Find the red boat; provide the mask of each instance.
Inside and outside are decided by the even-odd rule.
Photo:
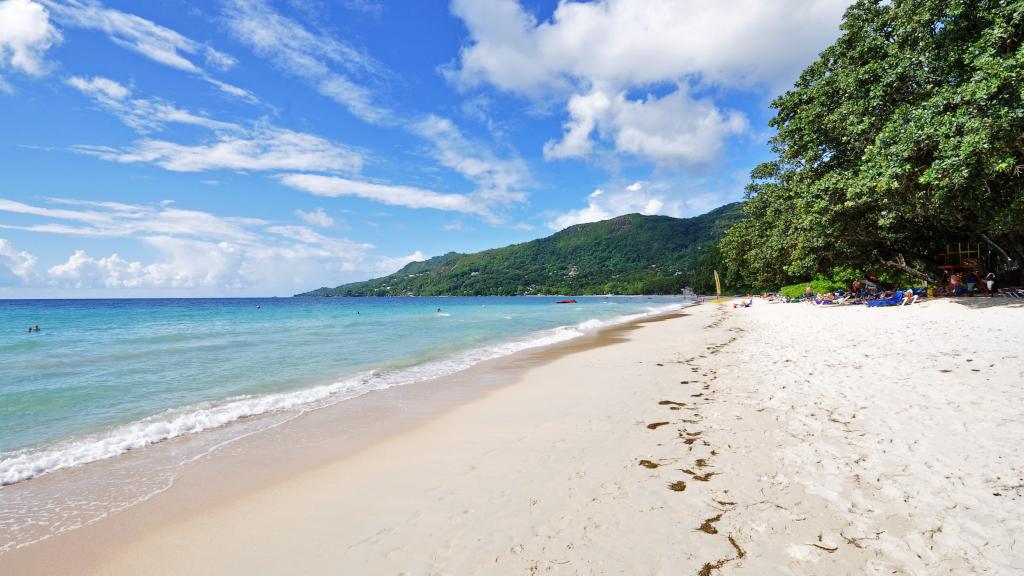
[[[556,302],[556,303],[561,304],[573,303],[577,303],[578,302],[574,299],[567,299],[565,300],[561,300]]]

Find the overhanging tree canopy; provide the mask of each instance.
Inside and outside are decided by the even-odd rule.
[[[968,239],[989,245],[1007,267],[1017,267],[1024,256],[1024,1],[861,0],[850,6],[844,17],[841,37],[803,72],[795,87],[774,101],[772,150],[777,158],[754,169],[748,190],[747,219],[731,228],[721,248],[733,267],[755,286],[769,286],[843,267],[863,268],[883,265],[933,279],[937,256],[947,242]]]

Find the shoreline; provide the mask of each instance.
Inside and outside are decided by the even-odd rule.
[[[58,492],[63,486],[74,485],[83,472],[94,473],[161,450],[185,449],[221,432],[228,439],[223,447],[215,440],[216,450],[198,454],[194,461],[184,465],[170,484],[122,507],[115,507],[98,519],[56,534],[43,534],[35,542],[0,552],[0,571],[16,557],[47,557],[46,549],[54,539],[94,540],[95,536],[75,533],[98,531],[101,539],[115,547],[121,536],[103,534],[102,524],[108,524],[113,517],[124,519],[140,506],[151,507],[139,519],[139,526],[150,526],[192,513],[243,490],[257,490],[295,474],[346,457],[384,439],[406,432],[452,409],[512,383],[523,372],[575,352],[611,345],[642,323],[661,321],[678,316],[697,305],[694,301],[674,310],[647,314],[606,325],[570,339],[523,349],[501,357],[484,360],[458,372],[372,391],[288,417],[283,421],[236,437],[227,430],[246,421],[257,422],[275,415],[262,414],[216,429],[171,438],[139,450],[68,469],[57,470],[31,480],[6,486],[4,490],[19,490],[54,483]],[[283,464],[271,468],[260,465],[254,457],[258,453]],[[226,469],[235,475],[230,485],[215,481]],[[180,499],[167,493],[186,490],[189,496]],[[98,555],[83,549],[83,563]]]
[[[674,303],[618,316],[598,318],[544,328],[507,339],[484,343],[409,363],[368,365],[340,377],[316,378],[314,384],[296,388],[230,396],[169,408],[123,423],[32,446],[10,450],[0,464],[0,488],[33,480],[52,473],[114,458],[134,450],[145,449],[185,436],[216,433],[238,425],[284,414],[287,420],[307,412],[359,397],[369,392],[447,376],[489,360],[502,358],[523,351],[571,340],[611,326],[682,309],[697,302],[691,299],[678,299]],[[0,553],[6,548],[0,540]]]
[[[1024,357],[1014,344],[1024,338],[1024,306],[938,301],[880,310],[855,307],[832,309],[758,301],[748,310],[715,303],[688,308],[682,315],[605,330],[603,346],[574,340],[547,351],[519,355],[502,370],[481,366],[492,386],[467,373],[467,389],[416,387],[435,408],[417,413],[418,403],[388,403],[393,419],[372,410],[361,414],[381,434],[369,443],[338,431],[348,420],[332,418],[281,429],[277,446],[262,434],[255,445],[237,445],[191,469],[171,491],[105,521],[0,557],[0,573],[139,574],[357,573],[362,574],[744,574],[789,573],[924,574],[1019,573],[1024,565],[1024,458],[1018,443],[1024,435]]]

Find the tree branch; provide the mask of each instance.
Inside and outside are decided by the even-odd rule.
[[[898,254],[895,260],[887,260],[880,258],[881,263],[886,266],[900,270],[913,276],[931,283],[935,283],[937,282],[934,276],[911,267],[907,264],[902,254]]]
[[[978,234],[982,239],[995,249],[1006,258],[1008,267],[1012,270],[1016,270],[1019,266],[1004,250],[990,239],[987,235],[983,234]]]

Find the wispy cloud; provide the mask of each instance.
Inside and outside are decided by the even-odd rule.
[[[392,111],[380,103],[371,90],[356,81],[357,77],[372,79],[384,75],[384,68],[372,58],[333,36],[312,32],[298,22],[281,14],[263,0],[229,0],[224,14],[231,33],[238,41],[248,45],[259,55],[287,74],[307,81],[319,92],[345,106],[354,115],[370,123],[387,123],[394,120]]]
[[[70,206],[78,209],[32,205],[7,199],[0,198],[0,212],[35,216],[58,221],[24,225],[0,224],[0,228],[91,237],[123,237],[137,235],[177,235],[238,242],[251,241],[257,237],[249,228],[267,224],[265,220],[246,218],[221,218],[206,212],[178,209],[170,205],[152,206],[55,198],[47,200],[51,205]]]
[[[98,104],[114,114],[125,124],[142,133],[161,130],[166,123],[176,123],[199,126],[215,130],[241,131],[239,125],[219,121],[181,109],[168,102],[155,98],[133,98],[131,89],[113,80],[102,77],[82,77],[74,76],[67,79],[66,83],[90,97]]]
[[[114,43],[160,64],[199,76],[227,94],[255,103],[259,101],[252,93],[211,76],[204,67],[195,62],[201,59],[204,65],[222,71],[229,70],[238,63],[235,58],[212,47],[189,38],[176,31],[135,15],[106,7],[96,0],[39,0],[50,9],[55,19],[63,26],[96,30],[105,34]]]
[[[286,170],[334,172],[357,172],[364,160],[359,152],[314,135],[275,127],[262,120],[250,128],[199,115],[161,99],[133,97],[131,89],[113,80],[102,77],[72,77],[66,80],[67,84],[89,96],[102,108],[112,113],[127,125],[144,134],[162,129],[166,123],[176,123],[203,127],[214,131],[214,141],[200,144],[186,144],[150,138],[142,139],[126,147],[81,144],[71,147],[72,151],[119,163],[148,163],[176,172],[201,172],[215,170],[248,170],[253,171]]]
[[[447,194],[409,186],[381,184],[330,176],[311,174],[285,174],[278,176],[279,181],[287,186],[319,196],[328,197],[358,197],[385,204],[413,208],[427,208],[473,214],[487,218],[493,218],[493,214],[482,203],[467,195],[457,194]]]
[[[450,120],[431,115],[410,126],[409,130],[430,143],[427,153],[440,164],[460,175],[475,187],[470,193],[446,193],[420,187],[312,174],[284,174],[277,177],[279,181],[287,186],[320,196],[331,197],[357,197],[385,204],[415,208],[428,208],[474,215],[493,223],[501,222],[500,212],[503,207],[526,200],[526,194],[523,190],[530,178],[525,164],[517,158],[500,159],[485,144],[467,139]]]
[[[431,155],[442,165],[458,173],[476,185],[475,194],[482,200],[489,203],[505,204],[524,201],[527,195],[522,191],[530,179],[529,171],[524,162],[517,158],[509,159],[499,159],[486,145],[468,140],[449,119],[431,115],[412,125],[412,130],[432,144]]]
[[[342,0],[342,4],[345,8],[380,18],[384,11],[384,7],[382,3],[377,0]]]
[[[153,164],[168,170],[179,172],[201,172],[217,170],[262,171],[289,170],[331,172],[358,172],[364,159],[360,153],[317,136],[258,123],[255,128],[240,135],[220,132],[213,143],[190,145],[152,139],[139,140],[127,148],[87,145],[72,146],[73,151],[114,162],[129,164],[138,163]]]

